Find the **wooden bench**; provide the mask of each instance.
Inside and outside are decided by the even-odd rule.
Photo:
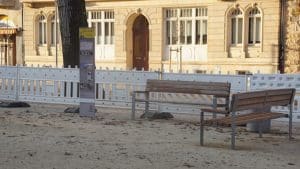
[[[231,149],[235,149],[235,143],[236,129],[237,125],[246,124],[250,122],[258,122],[259,128],[259,136],[262,137],[261,124],[263,121],[284,117],[289,117],[289,139],[293,138],[292,137],[292,121],[293,101],[295,93],[295,89],[290,88],[288,89],[281,89],[258,91],[241,93],[233,94],[232,96],[230,110],[230,116],[225,117],[221,118],[208,120],[204,121],[204,115],[205,109],[203,109],[200,115],[200,144],[203,145],[203,131],[204,133],[203,127],[205,124],[208,125],[214,124],[231,126],[232,131],[231,134]],[[287,106],[289,109],[289,114],[286,114],[278,112],[272,112],[270,108],[272,106]],[[246,110],[255,110],[254,112],[243,114],[237,114],[237,112]]]
[[[204,82],[188,81],[166,80],[154,80],[150,79],[147,80],[146,87],[145,91],[133,91],[132,96],[132,112],[131,119],[135,119],[135,112],[136,102],[145,102],[145,114],[147,114],[149,110],[149,103],[152,102],[164,103],[177,104],[187,104],[192,105],[209,106],[213,107],[213,109],[221,111],[228,112],[229,108],[230,88],[230,83],[216,82]],[[213,96],[213,104],[206,105],[203,103],[195,102],[173,101],[163,100],[158,100],[150,99],[149,97],[151,92],[166,93],[177,93],[190,94],[209,95]],[[145,98],[136,98],[137,94],[144,94]],[[218,103],[218,99],[225,99],[225,102],[221,103]],[[200,107],[199,110],[200,113]]]

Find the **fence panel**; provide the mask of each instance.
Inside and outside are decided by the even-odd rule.
[[[0,99],[9,100],[16,100],[17,98],[16,88],[17,82],[18,72],[17,67],[5,66],[0,66]]]
[[[231,83],[231,93],[239,92],[248,90],[247,89],[247,76],[239,75],[230,75],[208,74],[189,74],[169,73],[163,73],[162,75],[162,79],[165,80],[179,80],[192,81],[215,82],[227,82]],[[166,94],[161,94],[159,95],[159,99],[165,100],[166,99],[176,101],[185,100],[185,102],[197,102],[205,104],[211,104],[212,102],[212,98],[211,96],[203,95],[181,94],[173,94],[170,93]],[[159,104],[158,107],[160,111],[165,112],[188,113],[199,113],[200,111],[200,107],[198,106],[184,106],[180,105],[164,104]],[[220,104],[226,100],[219,100]]]
[[[72,84],[79,84],[79,69],[63,68],[47,68],[25,67],[19,67],[19,99],[23,101],[40,102],[50,103],[79,104],[78,91],[73,89]]]
[[[293,119],[295,121],[300,122],[300,74],[256,74],[250,77],[250,90],[254,91],[255,90],[273,89],[280,88],[296,88],[296,94],[294,103],[294,107],[293,112],[294,110]],[[272,109],[278,111],[283,112],[288,112],[287,108],[278,107],[275,107]]]
[[[159,79],[159,74],[155,72],[139,71],[122,71],[112,70],[96,70],[96,104],[99,106],[113,107],[117,107],[130,108],[131,106],[131,92],[134,90],[144,90],[146,83],[147,79]],[[143,104],[137,104],[137,108],[143,107]]]
[[[297,89],[294,105],[294,121],[300,122],[300,74],[275,74],[265,75],[259,74],[250,76],[236,75],[218,75],[196,74],[163,73],[159,72],[133,71],[101,70],[96,70],[96,93],[95,97],[97,106],[131,108],[131,92],[134,90],[144,90],[147,79],[181,80],[194,81],[231,82],[232,93],[250,90],[249,91],[267,89],[292,87]],[[79,104],[79,69],[75,68],[47,68],[25,67],[20,67],[0,66],[0,99],[5,100],[12,100],[66,104]],[[163,111],[181,113],[198,113],[200,107],[180,106],[165,104],[151,104],[149,108]],[[157,93],[150,96],[160,99],[164,99],[192,101],[204,101],[211,102],[211,98],[206,96],[199,96],[183,94],[161,94]],[[274,110],[284,112],[288,112],[288,110],[275,106]],[[136,108],[143,108],[145,104],[138,104]],[[141,95],[137,97],[143,97]]]

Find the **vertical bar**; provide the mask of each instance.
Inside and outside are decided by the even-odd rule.
[[[72,98],[77,98],[78,84],[77,82],[73,82],[72,95],[73,93]]]
[[[65,97],[65,82],[64,81],[60,81],[60,97]]]
[[[71,82],[66,82],[66,97],[69,98],[71,97]]]
[[[204,112],[202,111],[201,110],[200,119],[200,145],[203,146],[203,138],[204,132],[203,134],[204,130],[204,119],[203,121],[204,116]]]
[[[265,121],[260,121],[259,123],[258,121],[258,126],[259,134],[259,138],[262,138],[262,123]]]
[[[24,81],[24,95],[28,96],[28,85],[29,81],[30,80],[26,79]]]
[[[58,81],[54,81],[54,92],[53,93],[54,97],[58,97]]]
[[[12,79],[8,79],[7,82],[8,86],[7,84],[7,91],[9,95],[13,94],[13,91],[11,91],[12,83]]]
[[[217,99],[214,95],[213,97],[213,109],[216,110],[217,108]],[[215,112],[213,114],[213,119],[216,119],[217,116]]]
[[[20,90],[20,75],[19,68],[20,70],[19,65],[18,63],[17,65],[17,69],[16,80],[16,84],[15,88],[16,92],[16,101],[20,101],[19,100],[20,91],[19,93]]]
[[[30,80],[30,95],[32,96],[36,95],[34,93],[34,80]]]
[[[235,118],[236,115],[234,111],[232,112],[231,121],[232,119],[231,125],[232,129],[231,138],[231,149],[235,149],[235,140],[236,126],[236,122],[235,124],[236,116]]]
[[[149,92],[146,91],[145,96],[145,101],[146,99],[145,104],[145,117],[148,117],[149,107]]]
[[[136,94],[137,93],[133,92],[132,97],[132,110],[131,119],[134,120],[135,120],[135,100]]]
[[[292,121],[293,115],[292,117],[293,106],[293,102],[291,102],[289,106],[289,140],[293,139],[292,138]]]

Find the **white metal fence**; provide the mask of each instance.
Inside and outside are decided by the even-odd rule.
[[[131,108],[131,91],[136,90],[144,90],[147,79],[164,79],[198,81],[231,82],[231,93],[246,91],[263,89],[293,87],[297,89],[297,93],[294,104],[294,121],[300,122],[300,74],[275,74],[265,75],[261,74],[251,75],[231,75],[209,74],[193,74],[171,73],[136,71],[102,70],[96,70],[96,105],[106,107],[114,107]],[[63,104],[71,104],[75,105],[79,104],[79,69],[73,68],[56,68],[22,67],[15,67],[5,66],[0,68],[0,99],[5,100],[14,100],[34,102],[54,103]],[[198,113],[200,108],[196,107],[162,104],[154,104],[149,108],[158,109],[164,111],[182,113]],[[159,97],[162,99],[166,98],[171,99],[189,100],[204,99],[210,100],[212,98],[202,98],[200,96],[181,94],[159,94],[152,97]],[[287,112],[287,109],[275,108],[280,111]],[[140,103],[139,107],[144,106]]]

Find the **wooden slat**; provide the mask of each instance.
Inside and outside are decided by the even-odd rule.
[[[283,113],[271,112],[267,112],[263,113],[259,112],[260,113],[252,113],[240,115],[239,114],[236,118],[236,125],[240,125],[249,123],[250,122],[262,121],[272,119],[283,117],[284,117],[287,115]],[[231,117],[223,117],[223,118],[207,120],[206,123],[207,124],[215,124],[228,126],[231,125],[232,121]]]
[[[271,90],[267,90],[267,92],[269,96],[276,95],[283,95],[288,94],[289,95],[293,94],[293,89],[292,88],[288,88],[286,89],[279,89]]]
[[[218,82],[205,82],[191,81],[187,81],[171,80],[161,80],[149,79],[148,78],[147,83],[151,85],[152,84],[172,84],[177,83],[175,84],[180,84],[187,85],[185,84],[200,85],[207,85],[211,84],[213,86],[226,86],[230,87],[230,83]]]
[[[263,117],[261,118],[269,116],[269,115],[273,113],[269,112],[254,112],[256,113],[251,113],[239,115],[236,118],[236,122],[239,121],[247,121],[247,120],[251,121],[251,119],[256,118]],[[219,120],[225,123],[231,123],[232,120],[231,117],[226,117],[223,119],[221,119]]]
[[[268,97],[266,99],[267,102],[277,101],[286,100],[290,100],[292,95],[291,96],[291,92],[290,94],[286,94],[276,95],[268,95]]]
[[[292,98],[295,91],[294,89],[274,89],[276,90],[272,90],[258,91],[241,93],[233,94],[232,99],[231,107],[231,111],[238,111],[256,108],[259,108],[269,106],[285,106],[291,104]]]
[[[155,92],[159,92],[178,93],[199,94],[214,95],[220,97],[228,97],[230,94],[230,85],[229,83],[211,82],[205,82],[185,81],[165,80],[147,80],[147,81],[146,91]]]
[[[214,113],[223,114],[229,114],[229,111],[224,109],[216,109],[206,108],[202,108],[201,111],[204,112]]]
[[[259,104],[264,102],[266,98],[265,96],[261,97],[256,97],[252,98],[242,99],[237,100],[235,104],[239,106],[242,106]]]
[[[146,102],[159,103],[174,104],[180,104],[195,105],[208,106],[212,106],[212,104],[198,103],[200,102],[195,103],[197,102],[181,102],[173,101],[159,100],[155,100],[139,99],[135,99],[136,102],[144,102],[148,101]]]

